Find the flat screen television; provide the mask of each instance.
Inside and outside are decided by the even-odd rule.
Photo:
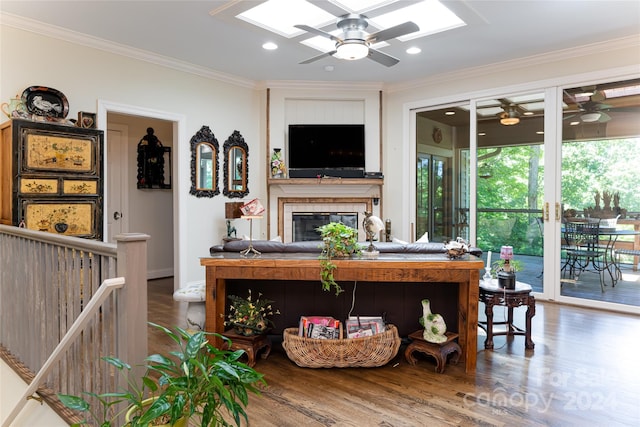
[[[288,130],[288,161],[289,177],[302,177],[333,176],[351,178],[360,178],[364,176],[365,166],[365,133],[363,124],[290,124]]]

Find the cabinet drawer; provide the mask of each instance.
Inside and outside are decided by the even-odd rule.
[[[23,199],[20,201],[26,228],[42,231],[79,237],[100,238],[101,224],[97,224],[98,212],[98,200],[68,201],[61,201],[59,198],[54,201],[44,200]]]
[[[58,194],[58,179],[49,179],[27,178],[21,178],[19,187],[21,193],[26,194]]]
[[[71,180],[65,179],[63,182],[63,193],[66,195],[98,195],[98,182],[94,180]]]

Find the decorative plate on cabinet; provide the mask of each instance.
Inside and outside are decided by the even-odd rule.
[[[22,100],[26,106],[29,113],[41,116],[57,118],[65,118],[69,112],[69,107],[67,99],[63,93],[55,89],[42,86],[31,86],[24,90],[22,94]]]

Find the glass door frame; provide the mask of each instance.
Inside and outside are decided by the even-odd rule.
[[[545,166],[544,177],[543,216],[544,220],[543,267],[543,292],[534,294],[541,299],[588,307],[640,314],[640,307],[565,296],[561,295],[561,213],[562,139],[563,101],[562,92],[564,88],[581,86],[581,78],[564,78],[551,83],[545,80],[544,86],[523,85],[511,90],[503,88],[469,95],[422,101],[405,104],[407,134],[405,158],[408,164],[416,166],[416,114],[422,111],[445,108],[451,106],[469,105],[469,118],[477,116],[477,103],[483,100],[521,93],[544,92],[545,99],[544,128],[544,160]],[[477,120],[470,120],[469,147],[470,156],[469,181],[469,242],[474,246],[477,240],[477,139]],[[408,185],[406,193],[411,237],[415,235],[416,206],[415,195],[416,172],[414,167],[408,169]],[[589,80],[584,82],[585,85],[597,82],[632,79],[638,78],[637,73],[608,71],[589,75]],[[458,161],[457,153],[453,158]]]

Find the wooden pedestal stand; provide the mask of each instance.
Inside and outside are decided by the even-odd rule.
[[[413,355],[414,350],[436,358],[436,366],[435,371],[438,373],[443,373],[447,360],[449,354],[453,353],[451,360],[452,364],[457,364],[462,351],[458,343],[454,340],[458,337],[457,333],[446,332],[447,340],[442,343],[433,343],[425,341],[423,337],[423,330],[419,330],[408,335],[414,341],[405,349],[405,357],[408,363],[416,366],[417,360]]]
[[[223,335],[231,340],[231,350],[236,350],[241,349],[246,352],[248,360],[247,365],[251,367],[255,366],[256,361],[256,357],[264,348],[264,351],[261,356],[265,360],[270,353],[272,345],[270,340],[266,334],[255,335],[251,336],[246,336],[235,333],[233,330],[225,331]]]

